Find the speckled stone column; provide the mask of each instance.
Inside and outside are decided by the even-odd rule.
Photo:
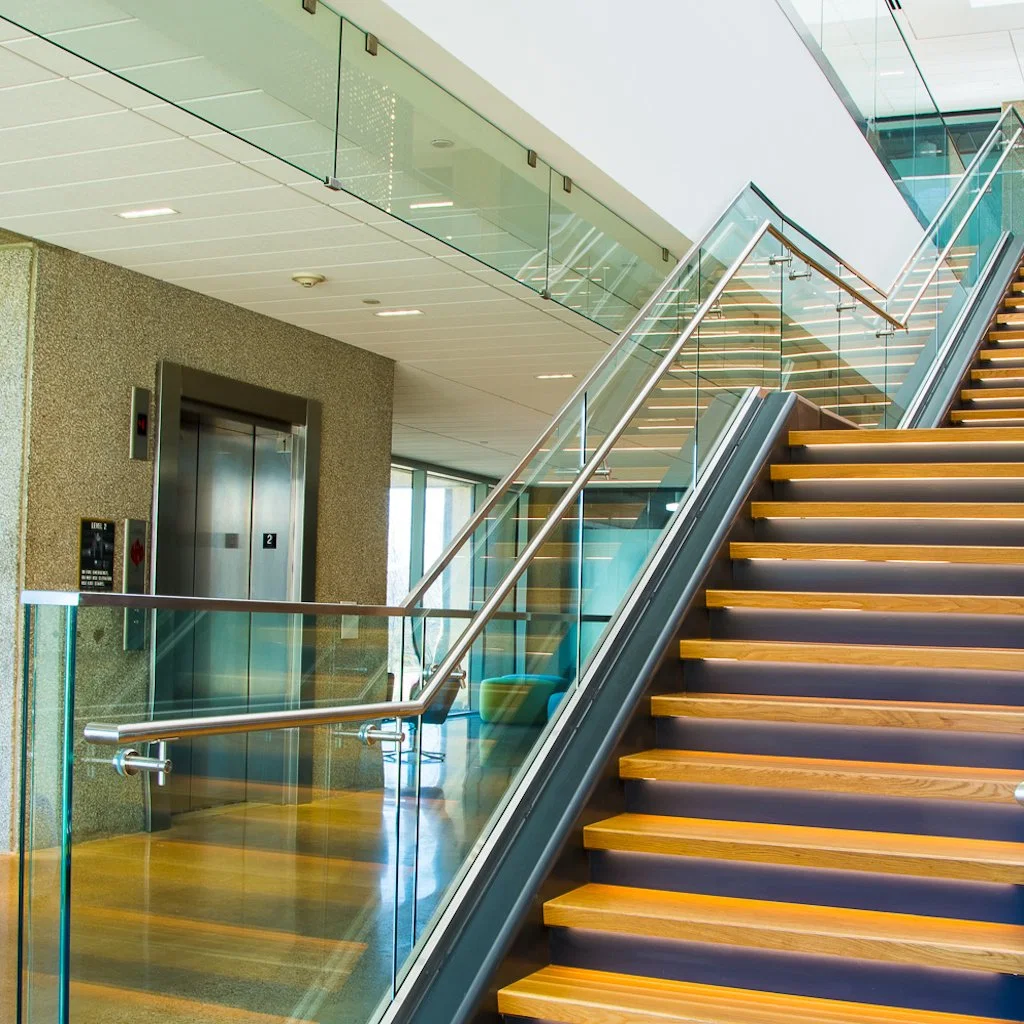
[[[34,247],[26,244],[4,244],[0,236],[0,852],[16,848],[17,736],[19,720],[16,705],[16,688],[20,678],[21,622],[18,609],[22,572],[23,531],[22,522],[23,457],[29,365]]]

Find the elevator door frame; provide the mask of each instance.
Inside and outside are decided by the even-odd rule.
[[[183,404],[196,403],[253,419],[270,421],[294,427],[297,451],[293,455],[303,485],[297,497],[296,521],[300,547],[294,598],[306,602],[315,601],[317,526],[321,424],[321,403],[165,361],[159,364],[154,509],[152,530],[151,589],[154,594],[175,595],[184,593],[179,560],[173,556],[178,529],[176,505],[179,482],[179,433]]]
[[[158,368],[158,396],[150,585],[154,594],[179,595],[192,592],[191,583],[184,578],[182,559],[177,555],[179,529],[177,508],[181,461],[180,443],[182,410],[197,406],[221,411],[229,420],[233,412],[246,421],[293,429],[293,477],[300,485],[293,491],[293,542],[297,547],[289,600],[315,601],[315,586],[321,416],[320,403],[165,361]],[[296,775],[291,797],[298,803],[309,799],[311,780],[311,751],[308,737],[303,736],[296,751]],[[168,828],[173,810],[171,795],[151,786],[145,796],[149,829]],[[166,689],[165,672],[158,671],[155,622],[151,634],[150,708],[155,710]],[[296,665],[302,685],[299,701],[304,704],[313,695],[305,691],[312,686],[310,665]]]

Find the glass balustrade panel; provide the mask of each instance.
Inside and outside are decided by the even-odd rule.
[[[221,0],[215,5],[189,0],[169,4],[156,0],[58,0],[43,7],[28,0],[12,0],[4,5],[3,16],[224,130],[322,180],[333,171],[338,88],[338,59],[341,19],[323,4],[313,18],[298,4],[254,3],[249,0]]]
[[[33,607],[29,634],[31,702],[25,729],[32,770],[26,777],[27,866],[22,927],[26,1022],[89,1024],[113,1013],[157,1015],[171,1022],[262,1014],[284,1019],[363,1024],[394,991],[399,956],[409,951],[400,922],[415,902],[416,848],[402,832],[403,814],[411,830],[417,816],[401,786],[417,731],[381,716],[366,735],[363,721],[171,739],[165,749],[142,740],[114,747],[84,739],[86,724],[198,718],[390,701],[410,692],[402,673],[422,675],[432,639],[440,629],[458,635],[468,617],[453,626],[445,616],[406,615],[397,652],[389,642],[389,616],[160,611],[143,613],[145,645],[125,651],[125,609],[117,607],[58,607]],[[133,768],[133,759],[114,764],[127,750],[172,761],[168,775]]]

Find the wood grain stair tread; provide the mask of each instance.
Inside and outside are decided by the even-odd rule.
[[[797,501],[756,501],[751,503],[752,518],[840,518],[893,519],[958,519],[1011,520],[1024,519],[1024,502],[843,502]]]
[[[974,369],[970,370],[970,376],[972,380],[993,380],[1024,379],[1024,367],[1020,368],[1014,368],[996,368]]]
[[[824,906],[796,904],[591,883],[544,903],[544,921],[547,926],[581,928],[638,936],[732,945],[818,955],[831,955],[944,968],[1024,974],[1024,926]]]
[[[586,849],[774,864],[794,866],[1016,884],[1024,882],[1024,843],[941,836],[875,832],[769,823],[626,813],[586,826],[583,837]]]
[[[739,786],[825,793],[849,793],[910,799],[930,799],[1014,805],[1014,791],[1022,776],[1018,770],[811,758],[696,751],[665,748],[620,757],[619,768],[621,778],[708,785]]]
[[[548,966],[498,991],[498,1009],[501,1014],[575,1024],[775,1024],[920,1024],[1009,1024],[985,1018],[724,987],[561,966]]]
[[[734,559],[810,560],[937,563],[980,565],[1024,565],[1024,547],[1005,547],[974,545],[907,545],[879,544],[731,542],[730,557]]]
[[[1018,399],[1024,402],[1024,388],[1010,387],[1012,388],[971,388],[961,390],[961,397],[962,401],[993,400],[1013,400]]]
[[[985,421],[993,421],[1006,422],[1024,419],[1024,409],[1017,409],[1005,407],[997,408],[954,410],[950,413],[950,418],[953,423],[975,423]]]
[[[995,348],[982,349],[978,351],[977,357],[980,361],[987,362],[1014,362],[1024,360],[1024,348],[1018,347],[1001,347]],[[1024,339],[1024,332],[1012,332],[1015,334],[1020,334]]]
[[[907,729],[946,730],[1024,736],[1024,708],[1014,706],[927,702],[699,692],[656,695],[652,700],[652,714],[656,717],[682,717],[804,724],[823,726],[833,725]]]
[[[876,644],[844,644],[733,640],[685,639],[680,642],[680,657],[685,660],[723,660],[884,667],[929,668],[1008,672],[1024,671],[1024,649],[899,646]]]
[[[706,605],[710,608],[731,608],[795,610],[846,610],[895,613],[1024,615],[1024,597],[1012,596],[979,596],[947,594],[901,594],[743,590],[707,590]]]
[[[938,462],[934,463],[837,463],[793,463],[772,465],[770,472],[772,481],[830,480],[837,479],[866,480],[961,479],[1024,478],[1024,463],[1004,462],[970,462],[966,463]],[[987,391],[980,390],[976,392],[962,392],[989,395]],[[1024,389],[1020,389],[1019,393],[1024,400]]]
[[[1024,443],[1024,428],[1006,428],[994,427],[965,430],[947,427],[941,428],[910,430],[896,430],[852,429],[846,430],[790,431],[788,444],[795,446],[912,444],[1005,442]],[[1024,368],[1020,369],[1017,373],[1024,376]]]

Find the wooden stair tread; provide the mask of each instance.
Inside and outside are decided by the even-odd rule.
[[[544,921],[547,926],[581,928],[700,943],[705,942],[819,955],[832,955],[936,967],[1024,974],[1024,926],[825,906],[787,903],[590,883],[544,904]]]
[[[944,614],[1024,615],[1024,597],[1010,596],[988,596],[925,594],[896,594],[744,590],[707,590],[706,605],[710,608],[784,609],[813,611],[817,609]]]
[[[941,836],[875,832],[769,823],[626,813],[586,826],[583,837],[586,849],[782,864],[796,866],[1019,884],[1024,880],[1024,843]]]
[[[685,660],[726,660],[863,666],[981,670],[1007,672],[1024,671],[1024,649],[929,647],[870,644],[844,644],[733,640],[688,639],[680,641],[680,657]]]
[[[686,717],[822,725],[858,726],[884,728],[947,730],[1024,736],[1024,708],[1013,706],[914,701],[882,700],[699,692],[656,695],[652,700],[652,714],[657,717]]]
[[[1019,399],[1024,403],[1024,388],[972,388],[961,390],[961,400],[966,401],[971,401],[991,399],[1005,399],[1010,400]]]
[[[1024,519],[1024,502],[844,502],[756,501],[751,503],[752,518],[878,518],[885,519]]]
[[[1003,347],[992,349],[993,348],[979,350],[977,354],[978,359],[986,362],[1019,361],[1024,360],[1024,348]],[[1024,332],[1014,332],[1015,334],[1019,334],[1024,339]]]
[[[770,472],[772,481],[828,480],[837,479],[878,479],[891,480],[914,479],[957,479],[1024,478],[1024,463],[1002,462],[975,462],[965,463],[940,462],[936,463],[869,463],[861,464],[795,463],[772,465]],[[1019,393],[1024,399],[1024,389],[1020,389]],[[979,390],[977,394],[989,394]]]
[[[789,445],[794,446],[855,445],[960,443],[977,442],[981,443],[994,441],[1024,443],[1024,428],[975,428],[969,431],[947,428],[908,430],[895,430],[851,429],[847,430],[791,431],[789,435]],[[1018,372],[1024,376],[1024,367]]]
[[[773,1024],[899,1024],[1009,1024],[985,1018],[724,987],[561,966],[548,966],[498,991],[498,1010],[503,1014],[575,1024]]]
[[[1014,804],[1014,790],[1023,777],[1020,771],[986,768],[775,756],[680,750],[672,748],[652,750],[620,758],[619,766],[621,778],[710,785],[736,786],[837,793],[1007,804]]]
[[[1024,565],[1024,548],[986,546],[862,544],[731,542],[729,555],[734,559],[816,560],[937,563],[986,565]]]
[[[972,380],[994,380],[1017,379],[1024,379],[1024,367],[1019,368],[996,368],[974,369],[970,370],[970,376]]]
[[[1011,407],[1000,407],[1002,408],[957,410],[953,410],[950,415],[951,421],[955,423],[971,423],[985,420],[998,421],[1009,421],[1024,418],[1024,409],[1015,409]]]

